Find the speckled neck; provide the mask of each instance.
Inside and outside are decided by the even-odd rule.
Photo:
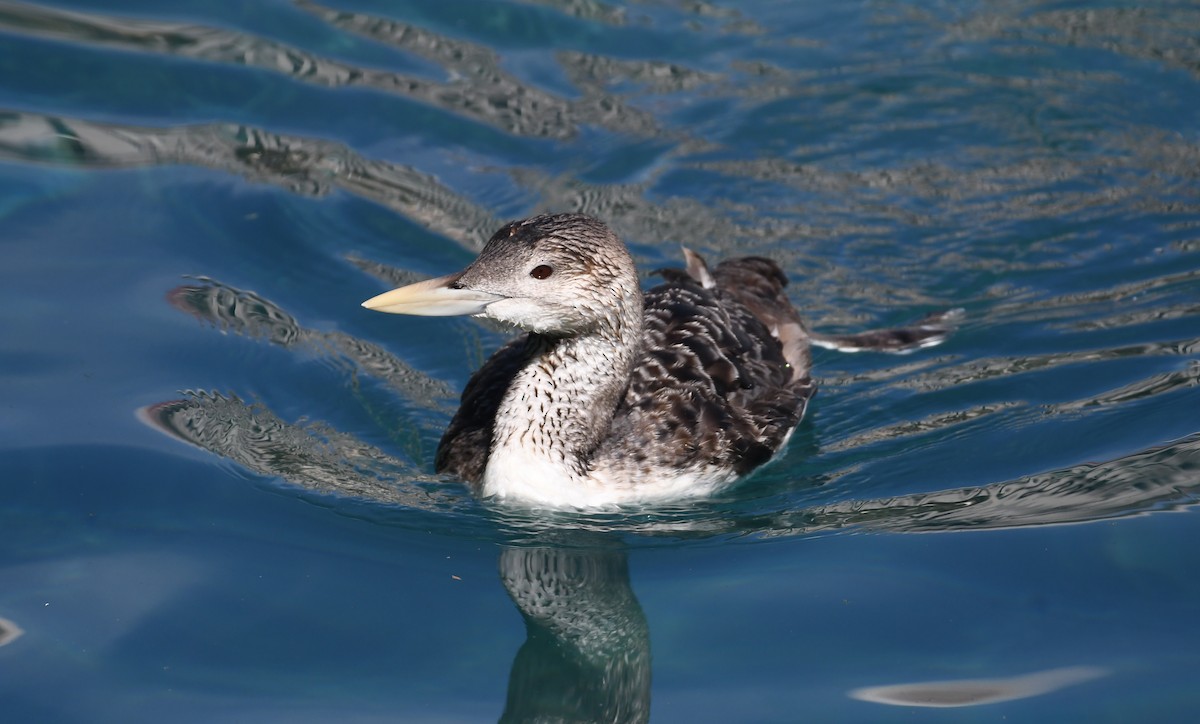
[[[622,398],[641,350],[642,328],[642,299],[636,288],[614,307],[612,316],[587,335],[556,337],[531,334],[527,345],[528,362],[514,378],[499,407],[494,428],[492,447],[484,477],[483,492],[486,496],[515,497],[560,505],[573,488],[584,494],[591,481],[591,455],[610,431],[614,413]]]

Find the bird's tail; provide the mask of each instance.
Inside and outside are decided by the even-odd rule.
[[[909,326],[872,330],[851,334],[832,335],[813,333],[809,335],[811,344],[820,347],[845,352],[876,351],[902,354],[942,343],[954,330],[957,324],[965,314],[963,309],[958,308],[931,314]]]

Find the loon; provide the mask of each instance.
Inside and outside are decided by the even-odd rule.
[[[643,293],[629,250],[603,222],[582,214],[539,215],[502,226],[465,270],[385,292],[362,303],[366,308],[384,312],[428,316],[472,315],[506,322],[526,332],[501,348],[468,380],[458,410],[437,447],[436,470],[466,481],[477,496],[534,507],[589,509],[672,501],[709,495],[771,459],[786,444],[816,390],[811,373],[811,346],[902,351],[937,344],[948,334],[939,317],[918,326],[842,336],[811,334],[783,291],[788,280],[775,262],[759,257],[730,258],[711,269],[701,257],[684,247],[686,268],[658,270],[665,283]]]

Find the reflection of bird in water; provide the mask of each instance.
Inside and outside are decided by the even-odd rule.
[[[363,304],[379,311],[436,316],[472,314],[511,323],[528,332],[499,350],[471,379],[438,449],[437,468],[471,482],[479,494],[540,505],[586,507],[704,495],[754,469],[782,449],[816,389],[811,377],[810,343],[850,350],[870,348],[900,351],[941,342],[948,330],[937,324],[840,337],[810,335],[784,293],[785,276],[772,261],[755,257],[729,259],[710,270],[702,258],[686,249],[687,269],[660,271],[667,282],[643,294],[628,250],[603,223],[581,214],[538,216],[501,227],[474,262],[461,272],[392,290]]]
[[[554,721],[559,722],[640,722],[649,720],[651,671],[649,632],[646,618],[631,589],[625,552],[610,548],[513,547],[504,549],[499,563],[502,581],[526,621],[527,639],[514,658],[502,722]]]

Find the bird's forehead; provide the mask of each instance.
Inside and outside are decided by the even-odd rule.
[[[594,277],[597,283],[606,283],[621,265],[621,254],[623,250],[603,225],[590,217],[577,214],[559,214],[539,216],[507,224],[499,229],[486,244],[474,265],[488,268],[492,274],[513,273],[530,263],[547,263],[577,272],[572,276]]]
[[[541,218],[511,222],[497,231],[489,242],[489,246],[493,245],[497,246],[514,248],[531,248],[541,246],[561,246],[566,241],[567,237],[557,225],[547,223]]]
[[[577,257],[588,254],[591,245],[587,244],[563,234],[554,229],[524,226],[514,223],[503,228],[490,240],[481,253],[481,257],[495,259],[503,257],[512,260],[529,259],[535,252],[565,257]]]

